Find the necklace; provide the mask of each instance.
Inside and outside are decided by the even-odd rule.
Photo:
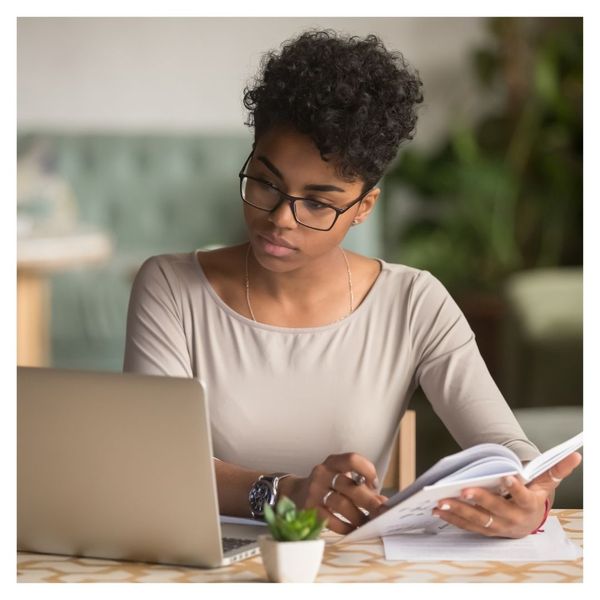
[[[347,272],[349,293],[350,309],[347,315],[332,322],[334,323],[340,321],[354,312],[354,301],[351,270],[345,251],[340,247],[343,256],[346,264]],[[248,260],[251,248],[249,243],[245,259],[245,285],[247,306],[253,321],[258,322],[253,312],[250,300],[250,287],[248,269]]]

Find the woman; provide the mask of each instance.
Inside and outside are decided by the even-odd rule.
[[[466,320],[443,286],[429,273],[344,251],[340,245],[349,229],[366,221],[381,192],[376,185],[402,143],[413,136],[422,83],[399,54],[388,52],[377,37],[347,38],[331,32],[308,32],[284,45],[280,54],[268,54],[256,84],[244,92],[255,137],[252,151],[238,174],[249,243],[208,252],[157,256],[146,261],[135,279],[128,311],[125,371],[199,378],[205,383],[209,401],[220,509],[223,514],[260,517],[265,502],[273,503],[284,494],[303,507],[315,507],[333,531],[344,535],[383,509],[380,486],[401,417],[416,387],[421,386],[441,419],[462,447],[490,441],[505,444],[525,462],[540,454],[523,433],[487,371]],[[466,490],[471,502],[451,498],[440,503],[439,517],[458,526],[487,535],[521,537],[536,529],[545,517],[556,486],[581,460],[575,453],[527,488],[513,479],[510,500],[482,490]]]

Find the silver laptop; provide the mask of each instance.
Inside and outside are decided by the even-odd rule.
[[[17,413],[17,550],[204,567],[218,567],[258,554],[257,536],[267,532],[264,524],[220,523],[207,402],[202,385],[198,380],[132,374],[106,373],[19,367],[17,385],[18,408]]]

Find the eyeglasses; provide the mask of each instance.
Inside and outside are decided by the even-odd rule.
[[[245,174],[246,168],[253,154],[252,152],[246,160],[239,174],[240,182],[240,194],[243,201],[250,206],[268,212],[273,212],[285,201],[289,202],[295,220],[299,224],[309,228],[321,231],[331,230],[340,216],[364,198],[371,190],[366,191],[344,208],[338,208],[313,199],[291,196],[283,192],[270,182]]]

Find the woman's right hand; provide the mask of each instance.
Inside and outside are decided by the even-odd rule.
[[[291,476],[281,481],[279,494],[289,496],[299,508],[316,508],[319,517],[327,520],[327,528],[337,533],[346,534],[368,521],[370,517],[359,509],[364,508],[371,516],[376,515],[386,498],[377,492],[378,485],[376,469],[368,459],[356,453],[329,455],[322,463],[315,466],[308,477],[304,478]],[[352,471],[364,476],[365,483],[357,485],[350,476]],[[329,491],[333,491],[327,497],[325,506],[322,502]],[[335,475],[339,474],[335,480],[335,487],[331,488]],[[340,515],[350,522],[347,523],[336,515]]]

